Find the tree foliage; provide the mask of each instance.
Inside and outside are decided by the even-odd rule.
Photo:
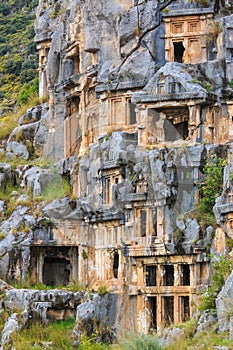
[[[25,84],[33,85],[33,90],[35,87],[34,80],[37,75],[36,67],[38,66],[38,60],[35,43],[34,42],[34,29],[35,11],[31,11],[37,6],[38,0],[4,0],[4,2],[0,4],[0,108],[3,112],[13,109],[18,100],[22,100],[22,94],[18,97],[19,92]]]
[[[215,155],[208,159],[204,168],[204,179],[203,183],[199,186],[200,196],[200,209],[205,213],[212,213],[216,198],[220,196],[223,188],[223,169],[226,161],[216,155]]]

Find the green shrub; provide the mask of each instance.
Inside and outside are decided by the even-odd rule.
[[[199,186],[200,196],[201,197],[199,202],[201,211],[205,213],[213,213],[213,207],[215,203],[216,197],[220,196],[223,188],[223,169],[225,165],[225,161],[221,158],[220,158],[215,155],[212,158],[208,159],[204,167],[204,175],[205,175],[203,183]]]
[[[86,335],[82,335],[81,338],[79,350],[102,350],[109,349],[109,346],[107,344],[97,343],[96,342],[96,335],[93,335],[93,337],[87,337]]]
[[[37,322],[30,323],[32,324],[20,332],[16,333],[12,336],[13,343],[16,350],[22,350],[43,349],[48,348],[52,350],[73,350],[75,349],[72,344],[72,330],[75,324],[75,319],[73,318],[66,319],[68,320],[54,322],[47,325]],[[48,347],[45,344],[47,343]]]
[[[159,346],[157,341],[155,337],[151,335],[139,334],[130,334],[129,336],[124,339],[122,339],[119,343],[119,349],[122,350],[144,350],[142,349],[151,350],[161,350],[163,349]]]
[[[101,285],[98,289],[97,291],[100,296],[103,296],[107,294],[108,292],[109,294],[109,292],[106,286],[105,285]]]
[[[57,176],[54,180],[53,183],[48,184],[48,186],[42,191],[41,196],[43,200],[47,203],[53,201],[53,200],[62,198],[67,196],[71,194],[71,189],[69,181],[69,179],[60,177],[58,174]]]
[[[28,103],[28,101],[36,95],[38,94],[38,79],[37,77],[33,80],[32,84],[26,83],[23,85],[19,92],[17,100],[20,106],[21,105]]]
[[[214,261],[213,264],[213,272],[211,276],[210,285],[207,291],[204,296],[203,294],[202,301],[200,307],[201,312],[202,311],[207,310],[213,310],[213,312],[216,308],[215,300],[218,294],[222,288],[228,276],[229,276],[233,269],[233,258],[231,257],[229,258],[225,256],[221,256],[219,259]]]
[[[14,128],[18,126],[17,120],[15,120],[15,118],[9,115],[0,118],[0,140],[6,139],[11,133],[12,132]]]

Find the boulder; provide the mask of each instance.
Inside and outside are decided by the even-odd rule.
[[[116,303],[117,299],[115,293],[108,293],[103,296],[94,293],[91,298],[81,304],[77,307],[76,324],[73,333],[75,343],[79,345],[80,338],[82,334],[84,334],[89,337],[93,336],[98,328],[98,334],[97,341],[102,342],[110,342],[110,343],[114,340],[116,335],[114,326],[116,311]]]
[[[170,329],[165,329],[158,333],[158,335],[157,340],[159,345],[163,348],[167,347],[171,345],[182,338],[183,337],[185,337],[185,332],[183,329],[179,328],[172,328]]]
[[[23,144],[16,141],[9,141],[8,143],[7,141],[6,156],[8,160],[12,160],[14,156],[19,157],[23,157],[21,158],[28,159],[29,157],[29,153],[27,149],[26,145]]]
[[[55,200],[44,207],[43,211],[46,216],[50,218],[63,219],[69,215],[76,207],[76,202],[71,200],[68,198],[63,198],[59,200]]]
[[[19,324],[18,315],[15,313],[8,318],[8,319],[4,327],[2,332],[1,343],[0,343],[1,345],[0,350],[4,350],[9,342],[10,342],[11,336],[14,332],[18,332],[20,329],[21,328]]]
[[[197,337],[200,333],[204,331],[208,331],[209,329],[213,329],[213,325],[216,324],[217,320],[217,318],[213,315],[209,313],[207,312],[209,311],[203,311],[198,321],[197,330],[196,329],[195,337]]]
[[[218,295],[216,299],[217,316],[218,322],[218,328],[219,332],[229,331],[230,327],[230,317],[233,313],[233,271],[227,279],[224,286]]]
[[[0,163],[0,186],[4,186],[10,181],[12,177],[11,166],[9,164],[5,163]]]

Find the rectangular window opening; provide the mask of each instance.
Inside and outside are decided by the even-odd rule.
[[[107,204],[111,202],[111,182],[109,177],[105,177],[103,180],[103,194],[104,204]]]
[[[149,305],[151,317],[151,323],[150,328],[153,329],[157,329],[157,298],[155,297],[150,297],[148,298],[149,302]]]
[[[185,286],[189,286],[190,284],[190,266],[187,264],[183,264],[185,265],[181,265],[181,285]]]
[[[130,116],[129,120],[129,124],[131,125],[136,123],[136,112],[135,110],[136,104],[132,103],[130,99],[128,102],[129,108],[129,116]]]
[[[140,210],[140,233],[141,237],[145,237],[146,235],[146,228],[147,214],[146,210]]]
[[[174,62],[183,63],[183,57],[185,49],[182,41],[178,41],[180,42],[173,42],[174,50]]]
[[[172,265],[164,265],[163,267],[164,271],[163,280],[163,285],[166,286],[173,286],[174,284],[174,266]]]
[[[180,299],[180,306],[181,310],[180,308],[181,316],[181,322],[184,322],[190,319],[190,311],[189,300],[189,296],[181,296]]]
[[[163,297],[163,312],[164,326],[167,327],[174,323],[174,297],[172,296],[165,296],[167,297]]]
[[[156,286],[156,266],[154,265],[152,266],[146,266],[146,286]]]

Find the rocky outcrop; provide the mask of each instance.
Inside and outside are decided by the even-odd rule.
[[[10,181],[18,186],[0,206],[9,215],[1,220],[0,263],[0,276],[7,280],[25,280],[29,274],[31,281],[54,285],[81,281],[95,290],[104,283],[114,291],[103,296],[59,291],[8,290],[3,304],[12,314],[5,326],[2,342],[8,342],[11,332],[24,326],[14,311],[20,309],[25,323],[30,317],[47,322],[51,319],[62,319],[76,314],[77,320],[73,338],[78,346],[82,332],[89,336],[96,332],[100,341],[112,341],[117,333],[116,320],[121,320],[120,327],[145,333],[154,327],[163,328],[171,323],[185,321],[193,312],[193,305],[197,303],[201,292],[209,282],[209,251],[219,254],[226,252],[225,239],[232,236],[231,174],[232,170],[231,145],[221,145],[232,140],[232,22],[230,1],[180,1],[82,0],[39,0],[35,25],[35,39],[39,52],[39,83],[40,97],[48,98],[49,102],[28,110],[8,139],[5,154],[8,160],[24,161],[44,156],[50,158],[53,165],[37,165],[44,159],[37,159],[34,165],[16,166],[15,170],[5,162],[0,165],[0,185],[4,188]],[[215,211],[218,227],[201,225],[194,216],[206,160],[214,153],[228,161],[225,171],[224,191],[217,201]],[[219,296],[218,317],[220,328],[228,330],[230,326],[221,310],[228,303],[227,292],[222,291]],[[183,331],[175,328],[161,335],[161,346],[168,346],[174,338],[183,336]],[[198,332],[213,326],[214,318],[204,313],[199,321]],[[52,197],[46,197],[46,191],[53,189]],[[226,282],[226,290],[230,289],[230,282]],[[70,189],[65,192],[64,181]],[[222,20],[218,19],[220,14],[226,17]]]
[[[81,304],[77,308],[76,321],[76,325],[73,332],[74,340],[75,344],[78,345],[80,340],[81,335],[84,334],[88,337],[90,337],[94,334],[97,334],[96,342],[101,342],[112,343],[116,338],[115,320],[116,314],[116,300],[117,296],[112,293],[108,293],[102,296],[94,293],[90,299]]]
[[[55,320],[63,320],[72,317],[76,317],[76,324],[73,333],[73,338],[74,344],[78,345],[81,334],[85,334],[90,337],[94,333],[98,334],[97,341],[111,342],[115,339],[116,303],[116,295],[109,293],[101,296],[94,292],[91,297],[87,291],[79,292],[73,292],[61,290],[42,290],[14,289],[1,280],[1,293],[4,293],[3,304],[2,306],[10,315],[3,329],[1,340],[1,349],[4,349],[11,340],[11,336],[16,330],[17,332],[33,321],[40,321],[45,324]]]
[[[218,295],[216,299],[216,306],[217,312],[218,326],[219,332],[229,331],[232,320],[230,320],[233,310],[233,271],[227,279],[224,286],[221,291]]]
[[[167,347],[173,344],[178,340],[180,341],[185,335],[185,333],[183,329],[179,328],[170,328],[172,329],[167,329],[160,332],[159,332],[157,337],[158,343],[162,348]]]

